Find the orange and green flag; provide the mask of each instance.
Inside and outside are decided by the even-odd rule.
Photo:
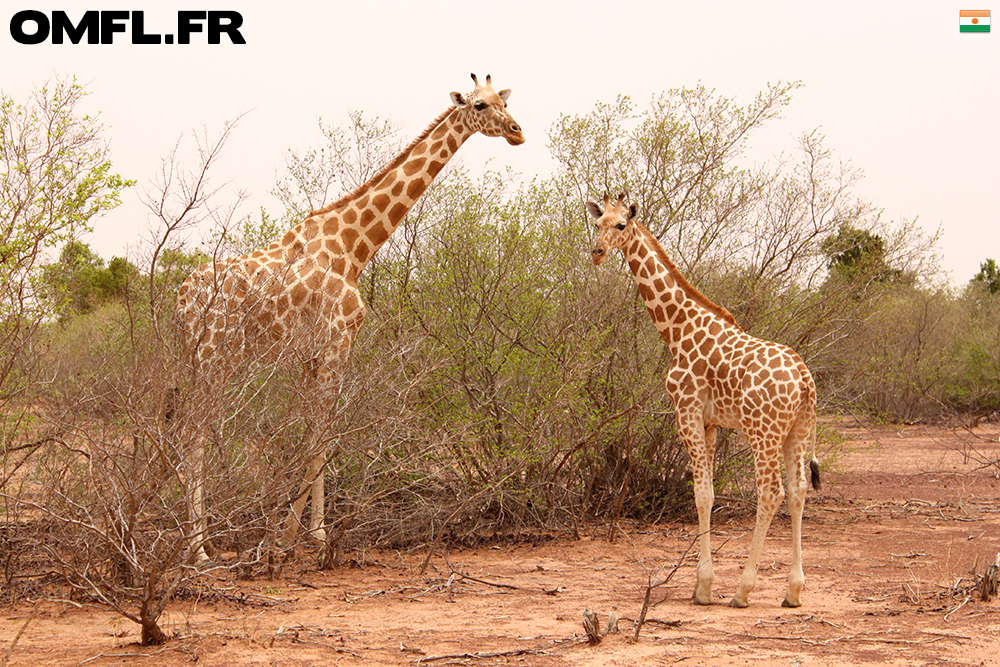
[[[960,10],[960,32],[990,32],[990,10]]]

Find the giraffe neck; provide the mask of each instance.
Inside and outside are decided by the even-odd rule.
[[[697,329],[709,329],[712,322],[718,323],[721,327],[736,331],[742,331],[731,314],[724,308],[712,302],[689,283],[680,272],[653,235],[639,223],[635,221],[632,237],[624,246],[626,260],[632,272],[648,312],[661,335],[670,347],[672,355],[676,360],[681,350],[681,341],[691,335]]]
[[[350,194],[324,208],[314,212],[302,223],[287,234],[281,243],[289,248],[301,243],[301,251],[328,265],[331,270],[354,283],[380,247],[384,244],[429,185],[462,145],[476,131],[465,120],[462,110],[452,106],[437,119],[398,156],[367,182]]]

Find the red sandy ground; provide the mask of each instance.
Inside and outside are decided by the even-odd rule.
[[[689,602],[694,580],[693,558],[681,559],[697,531],[693,524],[622,525],[611,542],[605,525],[579,541],[566,537],[434,554],[424,574],[419,573],[428,553],[368,552],[358,564],[331,571],[302,570],[284,580],[233,583],[229,593],[245,596],[245,603],[183,601],[170,609],[160,626],[173,638],[163,647],[139,647],[137,627],[109,612],[45,601],[29,624],[32,606],[0,609],[0,666],[18,630],[24,631],[9,658],[9,665],[153,665],[160,667],[203,665],[605,665],[1000,665],[1000,601],[982,602],[972,587],[974,569],[981,573],[1000,551],[1000,424],[987,424],[973,430],[918,426],[871,430],[840,421],[833,428],[848,440],[827,456],[825,487],[807,500],[804,543],[806,586],[801,609],[780,608],[787,580],[790,545],[787,517],[780,513],[773,524],[750,608],[739,610],[725,606],[734,591],[750,540],[753,518],[745,511],[718,511],[713,540],[716,547],[716,605],[698,608]],[[586,642],[582,622],[584,608],[596,611],[603,626],[611,611],[620,616],[619,631],[593,646]],[[668,584],[656,588],[637,642],[630,641],[648,581],[659,581],[681,560],[682,564]]]

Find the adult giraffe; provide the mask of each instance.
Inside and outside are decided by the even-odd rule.
[[[504,137],[511,146],[525,142],[520,127],[506,110],[510,89],[495,91],[489,75],[482,86],[473,73],[474,90],[467,94],[451,92],[452,105],[402,152],[366,183],[334,203],[316,211],[270,246],[240,257],[204,265],[195,270],[180,287],[175,312],[182,331],[182,340],[202,397],[217,395],[240,360],[246,356],[267,358],[269,352],[290,350],[302,362],[315,383],[314,400],[333,406],[340,392],[342,374],[352,342],[363,323],[366,307],[356,286],[359,276],[378,249],[384,244],[413,205],[463,143],[477,132],[492,137]],[[327,455],[321,451],[310,460],[300,492],[294,499],[280,542],[287,545],[294,537],[311,488],[312,504],[310,533],[320,541],[326,540],[322,524],[325,503],[322,471]],[[207,531],[204,491],[204,453],[206,433],[202,429],[184,466],[195,559],[204,560]],[[311,424],[311,437],[316,438],[320,425]]]
[[[788,502],[792,520],[792,564],[784,607],[799,607],[804,580],[801,559],[801,523],[807,486],[806,475],[807,456],[815,446],[816,422],[816,389],[808,368],[791,348],[747,335],[726,309],[711,302],[684,278],[653,235],[636,220],[637,206],[623,207],[624,195],[613,206],[606,194],[603,207],[588,201],[585,207],[596,220],[597,240],[591,255],[595,265],[600,265],[614,248],[621,248],[649,313],[671,352],[671,366],[666,379],[666,389],[675,407],[678,430],[688,452],[693,475],[700,536],[700,553],[694,599],[696,604],[711,604],[714,575],[711,552],[710,519],[714,499],[713,464],[717,427],[741,429],[753,451],[757,497],[756,523],[748,559],[730,606],[745,608],[754,585],[767,529],[784,496],[779,461],[783,452],[787,472]],[[812,486],[819,489],[818,463],[814,457],[809,462]]]

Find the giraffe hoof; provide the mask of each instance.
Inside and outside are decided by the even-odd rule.
[[[748,607],[748,601],[740,601],[735,597],[730,601],[729,606],[735,608],[744,608]]]
[[[692,601],[695,605],[704,606],[710,606],[714,604],[713,595],[712,597],[711,588],[709,586],[707,594],[698,595],[700,590],[696,589],[692,597]]]
[[[790,602],[788,598],[785,598],[781,604],[782,607],[789,608],[797,608],[801,606],[801,602]]]

